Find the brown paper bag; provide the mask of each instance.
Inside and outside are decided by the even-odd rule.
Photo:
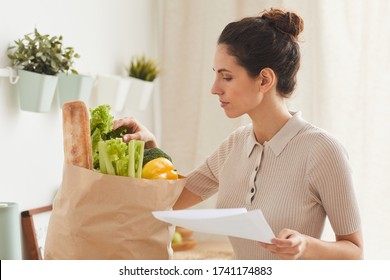
[[[175,227],[153,218],[152,211],[170,210],[183,189],[185,182],[185,177],[177,180],[159,180],[137,179],[127,177],[107,175],[64,163],[63,181],[54,201],[46,238],[44,259],[88,259],[92,260],[101,259],[169,259],[172,253],[171,242]]]

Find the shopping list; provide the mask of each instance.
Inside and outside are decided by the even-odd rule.
[[[155,211],[151,213],[155,216],[154,217],[162,221],[194,231],[242,238],[259,241],[267,243],[271,243],[270,240],[275,237],[273,232],[260,209],[248,211],[244,208],[228,208],[226,209],[197,209],[185,210],[163,211]]]

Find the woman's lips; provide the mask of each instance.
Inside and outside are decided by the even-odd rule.
[[[220,105],[222,108],[227,106],[229,103],[230,102],[225,102],[221,100],[220,101]]]

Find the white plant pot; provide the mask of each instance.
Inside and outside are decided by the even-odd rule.
[[[59,77],[57,87],[58,96],[59,100],[59,106],[62,108],[63,103],[74,100],[79,100],[83,101],[87,104],[89,104],[89,100],[91,92],[94,79],[90,76],[78,74],[69,74],[61,73],[57,76]]]
[[[19,78],[16,86],[20,101],[20,105],[21,109],[25,111],[38,112],[42,113],[50,111],[52,103],[55,93],[58,77],[56,76],[41,74],[23,70],[18,70],[18,74]]]
[[[119,76],[111,75],[98,75],[96,81],[97,85],[97,99],[98,105],[109,104],[113,110],[119,112],[123,110],[125,104],[129,89],[131,81],[128,79]]]
[[[154,82],[149,81],[145,81],[137,78],[129,77],[131,81],[131,85],[130,86],[128,99],[127,101],[130,108],[130,109],[134,110],[138,110],[142,111],[146,109],[149,103],[154,86]]]

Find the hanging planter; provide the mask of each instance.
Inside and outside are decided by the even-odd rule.
[[[59,103],[60,108],[62,108],[63,103],[74,100],[79,100],[83,101],[87,104],[89,104],[89,100],[91,92],[94,79],[91,76],[78,74],[70,74],[60,73],[58,76],[58,81],[57,88]]]
[[[129,91],[128,101],[129,107],[133,110],[145,110],[150,101],[152,93],[154,86],[154,81],[159,73],[160,71],[155,61],[150,59],[146,59],[144,55],[140,57],[133,57],[131,61],[130,66],[128,70],[128,75],[131,81],[131,85]]]
[[[58,36],[41,35],[35,27],[34,33],[25,35],[22,39],[15,41],[16,46],[11,46],[8,50],[16,48],[15,52],[7,54],[11,60],[12,66],[17,68],[19,74],[16,86],[20,101],[20,106],[22,110],[36,112],[49,112],[54,97],[58,79],[57,74],[69,72],[77,73],[77,71],[72,69],[73,59],[80,56],[74,52],[73,48],[64,48],[62,44],[62,36]]]
[[[18,70],[19,79],[16,85],[16,90],[17,90],[20,102],[20,108],[25,111],[37,112],[44,113],[50,111],[57,83],[58,77],[56,76],[40,74],[28,71],[22,70]]]
[[[138,110],[142,111],[146,109],[148,105],[151,98],[153,89],[154,87],[154,82],[152,81],[146,81],[139,79],[131,77],[128,78],[131,80],[128,97],[128,101],[127,101],[130,109],[133,110]]]
[[[119,112],[123,110],[127,97],[131,81],[130,79],[124,78],[119,76],[111,75],[102,75],[98,75],[96,80],[97,92],[97,101],[99,105],[108,104],[110,105],[113,111]]]

